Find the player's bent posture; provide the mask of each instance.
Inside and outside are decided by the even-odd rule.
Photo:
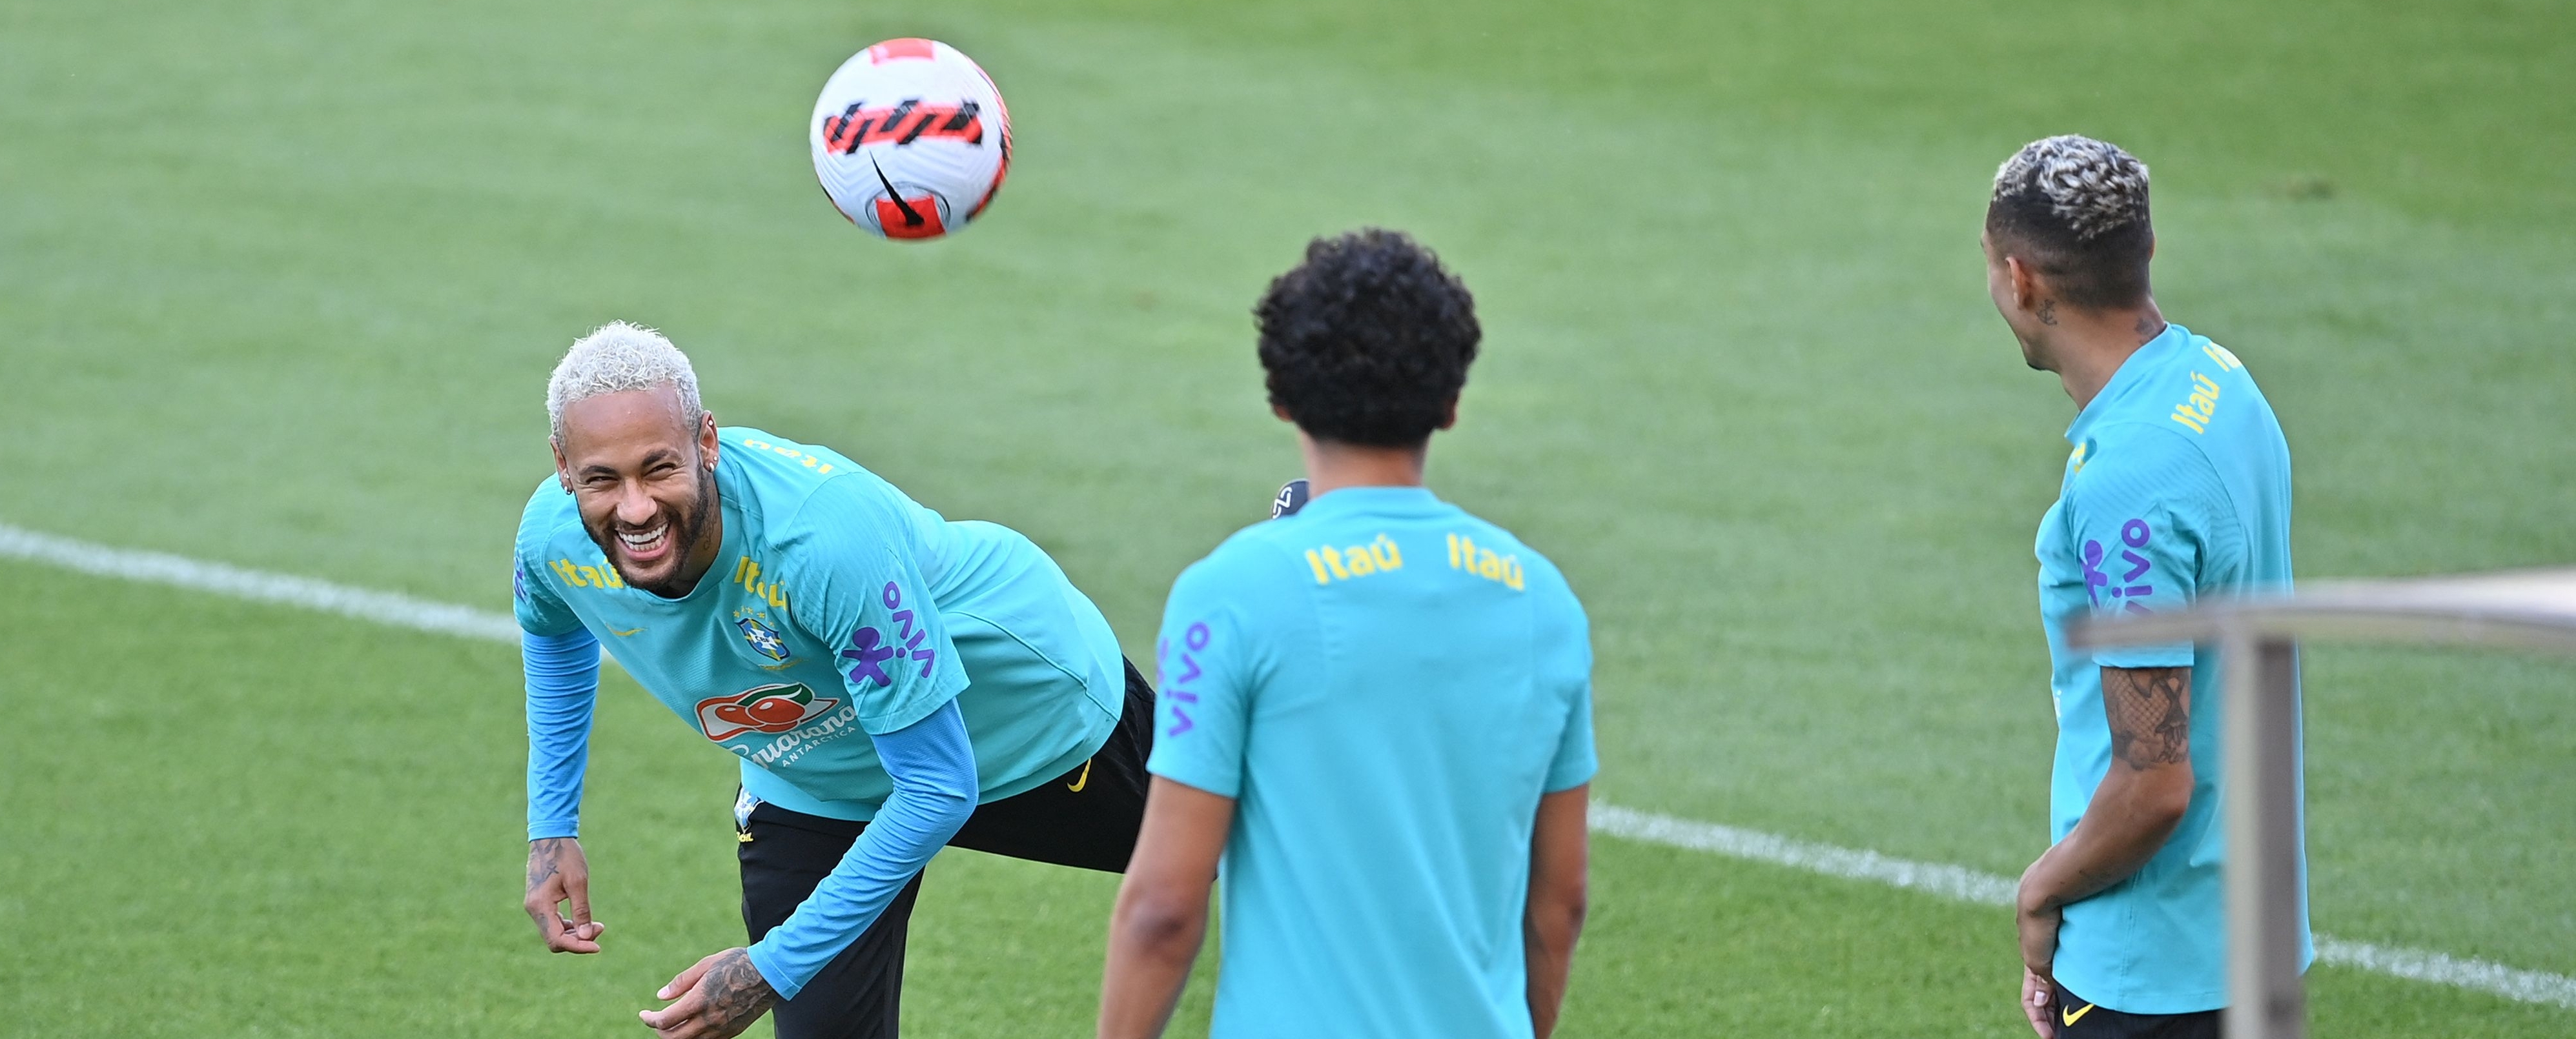
[[[1211,885],[1223,867],[1223,934],[1214,1037],[1533,1037],[1553,1030],[1585,906],[1586,787],[1595,769],[1590,717],[1588,625],[1557,568],[1506,531],[1440,500],[1422,485],[1429,436],[1450,426],[1480,334],[1467,289],[1428,252],[1401,234],[1372,230],[1311,243],[1303,264],[1274,281],[1257,308],[1260,355],[1274,412],[1297,425],[1313,497],[1298,512],[1242,530],[1182,574],[1169,597],[1157,652],[1163,690],[1144,827],[1111,923],[1099,1035],[1135,1039],[1162,1032],[1205,935]]]
[[[2115,145],[2064,135],[2030,143],[2002,166],[1995,181],[1983,237],[1991,295],[2032,368],[2056,373],[2077,406],[2059,501],[2045,514],[2036,540],[2043,625],[2050,644],[2058,730],[2050,809],[2054,845],[2023,873],[2019,897],[2024,1012],[2040,1036],[2215,1036],[2225,998],[2218,731],[2224,690],[2214,654],[2185,645],[2084,652],[2065,645],[2066,622],[2085,613],[2176,609],[2200,597],[2290,585],[2290,459],[2278,421],[2244,366],[2230,351],[2163,318],[2149,290],[2152,250],[2147,167]]]
[[[615,322],[574,344],[547,388],[557,473],[529,501],[517,539],[516,615],[526,634],[530,855],[526,907],[551,950],[596,953],[603,925],[591,918],[586,865],[575,836],[601,641],[635,679],[713,745],[742,758],[736,811],[744,919],[753,944],[706,956],[657,994],[676,1003],[640,1016],[665,1037],[734,1036],[775,1003],[781,1037],[895,1036],[906,929],[923,866],[943,844],[1113,872],[1124,867],[1141,820],[1153,694],[1122,657],[1106,620],[1039,548],[1011,530],[984,522],[948,522],[840,454],[745,428],[720,428],[702,407],[690,362],[659,333]]]

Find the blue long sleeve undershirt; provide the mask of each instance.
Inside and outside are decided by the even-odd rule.
[[[976,807],[978,776],[972,747],[957,704],[952,699],[931,715],[903,729],[871,737],[875,750],[892,781],[892,792],[835,869],[786,921],[748,948],[751,961],[781,998],[793,998],[829,961],[858,939],[927,862],[960,830]]]
[[[527,816],[529,840],[577,835],[588,745],[601,667],[599,642],[588,630],[579,628],[561,635],[522,634],[529,750],[527,772]]]
[[[754,965],[782,998],[792,998],[831,960],[863,934],[899,892],[962,827],[975,808],[979,785],[973,750],[959,710],[953,700],[923,720],[893,733],[872,737],[872,743],[891,780],[893,790],[841,862],[786,921],[748,949]],[[600,669],[599,642],[586,629],[559,635],[522,634],[529,749],[527,781],[529,839],[576,836],[587,753]]]

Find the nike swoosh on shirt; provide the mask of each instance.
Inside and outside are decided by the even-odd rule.
[[[2063,1025],[2072,1026],[2094,1009],[2095,1005],[2089,1004],[2079,1010],[2070,1011],[2061,1009],[2061,1014]]]
[[[646,629],[642,627],[637,627],[632,629],[622,631],[611,629],[612,634],[620,637],[624,637],[639,633]]]

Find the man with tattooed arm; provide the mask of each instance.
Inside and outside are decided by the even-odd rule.
[[[2078,408],[2059,499],[2042,520],[2036,546],[2058,729],[2050,808],[2054,845],[2023,873],[2018,902],[2024,1013],[2040,1037],[2216,1037],[2226,994],[2218,746],[2221,688],[2215,653],[2189,644],[2086,652],[2066,646],[2065,624],[2083,614],[2172,610],[2202,597],[2289,587],[2290,458],[2277,419],[2242,363],[2227,349],[2164,319],[2150,292],[2148,269],[2154,250],[2146,166],[2113,144],[2063,135],[2028,144],[2000,168],[1982,237],[1991,295],[2032,368],[2056,373]]]
[[[587,864],[575,835],[602,642],[635,680],[711,744],[738,757],[742,790],[734,809],[748,945],[708,955],[657,993],[672,1004],[639,1016],[665,1039],[719,1039],[737,1034],[774,1006],[781,1039],[895,1036],[907,925],[925,863],[943,844],[1114,873],[1125,869],[1142,819],[1153,699],[1098,610],[1029,539],[994,523],[947,521],[839,453],[744,427],[720,427],[701,405],[690,361],[660,333],[617,321],[576,342],[552,375],[547,394],[556,470],[531,496],[517,538],[515,595],[526,666],[530,862],[525,906],[550,950],[596,954],[604,925],[591,917]]]

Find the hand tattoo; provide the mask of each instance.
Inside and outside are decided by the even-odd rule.
[[[559,860],[565,848],[573,842],[573,838],[542,838],[531,843],[527,874],[527,890],[532,893],[545,881],[560,872]]]
[[[2103,700],[2112,738],[2112,756],[2136,770],[2189,761],[2189,708],[2191,668],[2130,668],[2104,667],[2101,671],[2103,682]]]
[[[2059,323],[2055,315],[2056,302],[2054,299],[2044,299],[2036,312],[2037,319],[2044,325],[2054,326]]]
[[[728,950],[703,976],[697,986],[704,996],[703,1017],[722,1035],[739,1034],[776,1002],[776,993],[760,974],[743,949]]]

